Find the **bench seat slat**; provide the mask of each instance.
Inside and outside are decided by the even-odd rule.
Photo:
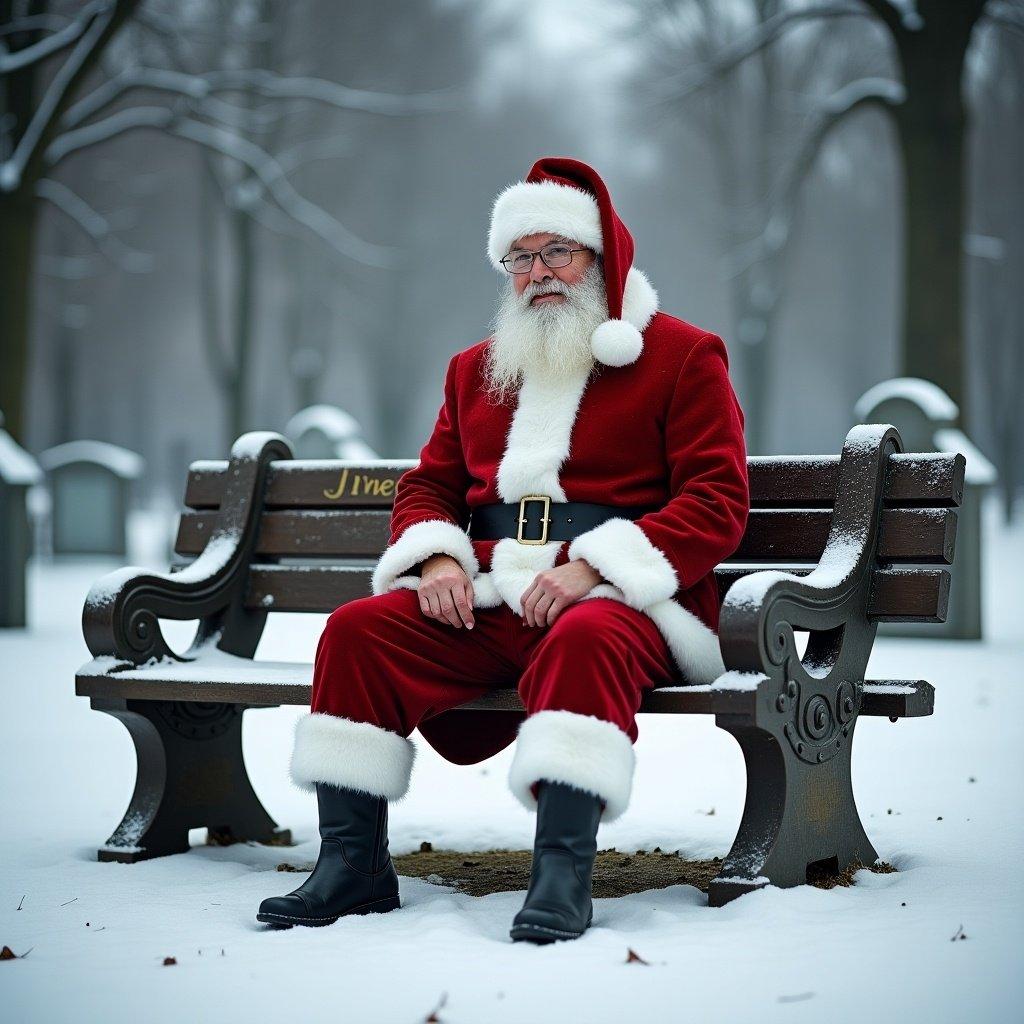
[[[309,705],[311,697],[312,664],[302,663],[249,660],[214,651],[209,656],[189,662],[156,665],[112,673],[113,659],[99,658],[82,666],[76,675],[76,695],[103,699],[125,699],[245,704],[250,706]],[[645,713],[701,714],[750,712],[755,691],[716,689],[713,685],[693,686],[682,685],[646,691],[639,710]],[[909,717],[931,714],[933,688],[924,680],[867,680],[861,714]],[[460,710],[522,711],[523,707],[516,688],[503,687],[461,706]]]
[[[256,554],[275,557],[342,558],[377,557],[383,551],[389,536],[390,512],[383,510],[279,510],[262,513]],[[751,510],[744,538],[729,561],[817,561],[823,552],[832,519],[831,510],[757,510]],[[886,509],[881,516],[878,556],[883,561],[952,564],[958,514],[955,509],[907,509]],[[185,512],[181,516],[175,550],[180,554],[200,554],[218,524],[219,512]]]
[[[417,460],[301,460],[270,463],[265,502],[269,508],[334,508],[346,506],[390,507],[400,475],[417,464]],[[752,507],[832,507],[837,486],[839,456],[748,456],[748,471]],[[884,496],[887,504],[923,507],[954,507],[962,504],[965,464],[963,455],[903,453],[891,457]],[[190,466],[185,499],[186,506],[193,509],[216,509],[220,506],[227,463],[223,461],[199,461]]]

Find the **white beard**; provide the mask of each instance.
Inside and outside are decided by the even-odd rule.
[[[574,286],[557,279],[541,284],[531,282],[521,295],[516,295],[511,276],[500,294],[492,328],[492,339],[487,346],[483,374],[489,390],[503,403],[526,376],[543,383],[576,376],[594,363],[590,339],[594,330],[609,317],[602,264],[597,258]],[[562,303],[543,302],[533,307],[529,303],[535,295],[558,291],[567,297]]]

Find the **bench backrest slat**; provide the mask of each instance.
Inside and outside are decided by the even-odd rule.
[[[246,607],[282,612],[329,612],[340,605],[370,594],[370,568],[355,566],[332,566],[252,565],[245,600]],[[879,569],[874,572],[869,614],[876,621],[944,621],[948,604],[950,571],[936,568],[919,570]],[[737,579],[761,567],[722,567],[716,568],[716,579],[722,596]],[[803,568],[793,570],[801,575],[811,570]]]
[[[386,547],[396,486],[401,474],[418,463],[414,460],[297,460],[272,462],[268,468],[258,539],[245,597],[246,607],[289,612],[326,612],[369,593],[372,564]],[[887,468],[869,615],[879,621],[944,621],[948,603],[950,573],[941,567],[952,563],[959,505],[962,500],[965,462],[961,455],[903,453],[890,457]],[[715,570],[719,591],[723,595],[737,578],[771,565],[804,574],[819,560],[829,536],[840,456],[750,457],[748,462],[752,506],[745,535],[735,554]],[[218,526],[228,463],[203,460],[191,465],[175,549],[180,556],[197,556]]]
[[[286,508],[391,507],[398,477],[417,464],[416,460],[334,461],[299,460],[270,463],[265,499],[266,508]],[[833,506],[838,476],[838,455],[793,457],[748,456],[748,473],[752,508],[820,508]],[[943,454],[900,453],[890,458],[885,490],[887,506],[928,507],[956,507],[962,503],[965,461]],[[184,505],[193,509],[216,509],[220,505],[227,462],[203,461],[193,463],[189,472]]]
[[[366,558],[378,556],[387,544],[390,516],[389,510],[283,510],[263,512],[256,554],[269,557]],[[831,521],[830,510],[781,510],[753,509],[750,514],[744,538],[730,561],[800,562],[818,560],[824,549]],[[878,555],[885,561],[952,564],[957,514],[956,509],[890,509],[882,513]],[[216,512],[183,512],[175,550],[180,554],[199,554],[219,521]]]

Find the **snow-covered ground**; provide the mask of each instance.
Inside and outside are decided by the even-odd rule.
[[[292,724],[302,709],[282,708],[248,713],[244,745],[251,776],[272,815],[303,843],[295,849],[195,846],[189,853],[130,866],[96,862],[95,849],[115,827],[134,787],[133,747],[123,726],[73,695],[73,671],[89,657],[78,627],[84,593],[112,563],[34,564],[30,580],[31,629],[0,631],[2,783],[0,787],[0,942],[26,958],[0,963],[0,1019],[7,1021],[319,1020],[417,1022],[432,1013],[445,1022],[622,1021],[637,1019],[716,1021],[922,1020],[955,1022],[1018,1019],[1023,999],[1024,730],[1019,699],[1024,658],[1023,529],[1006,531],[988,506],[987,637],[985,643],[880,639],[869,669],[870,676],[927,678],[936,685],[936,714],[920,721],[861,720],[854,749],[854,782],[861,813],[880,856],[899,868],[896,874],[858,873],[853,888],[762,890],[716,910],[690,885],[595,901],[594,926],[579,940],[540,947],[510,941],[507,930],[524,892],[474,898],[403,875],[400,911],[345,919],[326,929],[268,930],[253,919],[261,898],[292,889],[302,877],[275,872],[276,863],[311,863],[317,850],[315,803],[286,780]],[[641,716],[633,800],[628,813],[599,832],[600,847],[677,849],[694,858],[725,854],[737,826],[744,790],[739,748],[706,717]],[[422,740],[410,794],[391,808],[391,849],[408,853],[424,841],[465,850],[532,846],[533,820],[505,787],[511,749],[478,766],[445,763]],[[309,660],[324,616],[273,616],[258,657]],[[649,963],[626,963],[629,947]]]

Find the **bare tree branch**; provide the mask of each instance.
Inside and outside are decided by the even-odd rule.
[[[94,13],[89,25],[76,42],[71,52],[55,73],[10,157],[0,164],[0,191],[10,193],[18,191],[30,163],[39,157],[71,93],[113,34],[135,6],[137,0],[113,0],[98,13]]]
[[[744,61],[777,40],[786,30],[809,20],[836,17],[867,17],[867,13],[861,5],[852,2],[815,3],[804,7],[783,9],[757,24],[751,32],[726,44],[713,58],[700,67],[688,69],[663,77],[654,89],[654,98],[662,100],[679,100],[704,87],[728,73]]]
[[[741,246],[735,248],[728,258],[729,276],[739,276],[754,264],[781,251],[790,239],[800,190],[829,135],[846,118],[855,111],[866,107],[877,106],[889,113],[906,100],[903,84],[886,79],[868,78],[849,83],[838,90],[819,105],[813,128],[804,134],[796,155],[784,172],[771,198],[771,212],[760,235]]]
[[[154,265],[152,255],[131,248],[118,238],[107,219],[90,206],[79,196],[64,184],[50,179],[43,179],[36,183],[35,193],[38,197],[51,203],[81,229],[97,247],[99,251],[123,270],[132,273],[141,273],[150,271]]]
[[[328,138],[316,137],[294,143],[276,154],[276,158],[286,172],[292,172],[300,167],[319,160],[334,159],[351,155],[355,144],[351,138],[342,136]]]
[[[158,106],[131,107],[117,112],[105,119],[62,134],[50,144],[46,153],[46,159],[50,170],[56,167],[69,155],[134,129],[143,127],[158,128],[168,127],[174,120],[183,115],[184,107],[176,108]]]
[[[254,143],[222,128],[187,117],[182,111],[164,107],[129,107],[105,119],[66,133],[53,142],[46,155],[50,168],[54,167],[73,153],[133,130],[148,128],[161,130],[199,144],[238,161],[248,168],[283,210],[338,252],[363,264],[381,268],[394,266],[397,250],[365,241],[354,234],[327,212],[298,193],[290,183],[284,169],[270,154]]]
[[[320,207],[305,198],[294,189],[280,164],[269,154],[255,144],[219,128],[193,120],[187,119],[171,125],[168,130],[172,133],[220,152],[239,161],[247,166],[283,210],[340,253],[366,265],[383,268],[395,265],[398,250],[368,242],[360,238]]]
[[[453,88],[405,96],[356,89],[323,79],[285,76],[259,69],[217,71],[196,75],[168,69],[132,67],[111,78],[69,109],[62,123],[62,128],[75,128],[132,89],[145,88],[175,93],[201,101],[217,92],[244,91],[276,99],[299,99],[322,103],[345,110],[392,116],[408,116],[452,110],[461,100],[461,91]]]
[[[54,32],[37,43],[11,53],[0,52],[0,75],[26,67],[74,44],[86,31],[93,20],[111,6],[108,0],[93,0],[81,9],[72,22]],[[20,19],[25,22],[31,19]]]
[[[53,14],[41,14],[37,15],[25,15],[0,26],[0,36],[11,35],[34,31],[59,31],[69,23],[67,18]]]

